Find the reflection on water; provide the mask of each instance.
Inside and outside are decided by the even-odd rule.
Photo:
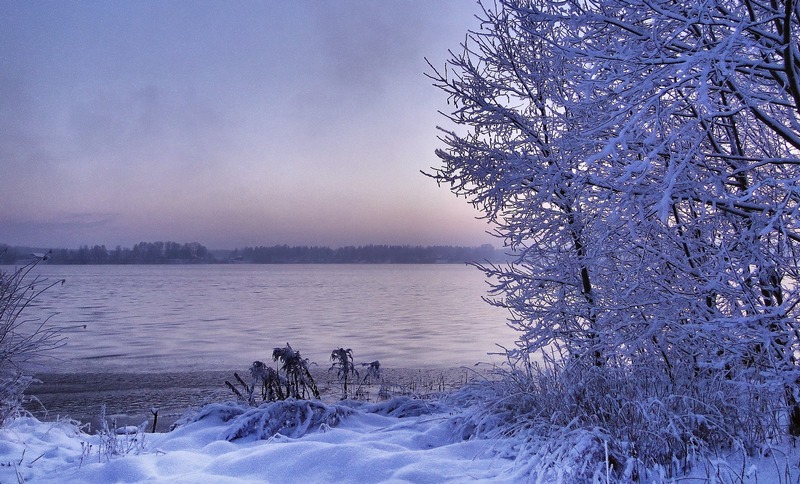
[[[204,265],[178,266],[43,266],[35,270],[41,277],[66,279],[66,285],[55,287],[42,295],[29,315],[52,316],[51,322],[60,325],[86,324],[86,328],[70,332],[67,345],[53,353],[60,359],[48,366],[55,371],[180,371],[246,367],[254,360],[269,360],[273,348],[290,343],[306,357],[324,367],[334,347],[352,348],[357,362],[380,360],[385,367],[448,367],[479,362],[502,362],[502,358],[485,354],[498,351],[496,344],[510,345],[515,335],[505,325],[505,313],[481,301],[487,287],[479,270],[462,265]]]

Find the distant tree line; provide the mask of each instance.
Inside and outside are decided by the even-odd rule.
[[[490,245],[486,244],[479,247],[382,245],[348,246],[339,248],[279,245],[267,247],[248,247],[234,251],[231,255],[231,261],[267,264],[292,263],[367,263],[371,264],[392,263],[408,264],[453,263],[462,263],[476,261],[496,261],[502,258],[502,253],[497,251]]]
[[[119,246],[109,251],[105,245],[95,245],[91,247],[84,245],[77,249],[53,249],[49,254],[46,262],[52,264],[174,264],[197,263],[210,263],[215,261],[205,246],[196,242],[182,244],[175,242],[141,242],[136,244],[131,248],[123,248]],[[10,264],[29,259],[32,254],[30,249],[14,247],[7,247],[4,254],[0,255],[0,263]],[[0,254],[4,247],[0,246]]]
[[[315,246],[292,246],[284,245],[248,247],[231,251],[211,251],[201,244],[195,242],[182,244],[175,242],[140,242],[129,248],[118,247],[109,251],[104,245],[82,246],[77,249],[55,249],[51,251],[46,262],[52,264],[176,264],[203,263],[308,264],[318,263],[413,264],[483,262],[496,262],[505,260],[505,255],[488,244],[477,247],[442,246],[372,245],[335,248]],[[32,253],[44,253],[48,250],[0,245],[0,264],[13,264],[31,259]]]

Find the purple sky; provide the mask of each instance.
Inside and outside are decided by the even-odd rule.
[[[183,1],[91,2],[0,0],[0,243],[49,247],[73,247],[97,244],[130,246],[139,241],[198,241],[213,249],[284,243],[292,245],[433,244],[476,245],[495,241],[484,233],[490,228],[471,207],[418,172],[438,164],[436,126],[447,122],[436,110],[448,110],[444,94],[430,85],[424,57],[441,66],[449,49],[457,49],[468,28],[476,28],[477,5],[469,0],[434,1]]]

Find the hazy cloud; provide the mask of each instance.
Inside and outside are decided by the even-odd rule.
[[[109,245],[147,239],[198,240],[210,246],[274,243],[481,243],[487,240],[471,209],[417,173],[435,162],[437,110],[442,99],[423,76],[424,56],[439,55],[462,38],[475,6],[458,0],[443,2],[374,2],[346,0],[334,2],[125,2],[8,2],[0,4],[0,200],[3,210],[0,242],[29,244],[29,239],[58,239],[64,244],[103,243]]]

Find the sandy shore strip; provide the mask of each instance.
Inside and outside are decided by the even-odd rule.
[[[40,420],[51,421],[60,418],[70,418],[86,424],[90,434],[100,423],[102,409],[104,405],[107,424],[120,426],[146,424],[146,430],[151,431],[154,417],[151,409],[158,409],[157,431],[168,431],[172,424],[187,413],[208,403],[232,400],[236,397],[225,385],[226,380],[235,384],[234,371],[246,381],[250,379],[246,369],[225,371],[168,372],[156,373],[44,373],[35,375],[42,382],[32,384],[26,394],[33,397],[24,407]],[[388,368],[382,369],[383,387],[390,395],[413,395],[420,396],[451,391],[473,381],[491,377],[492,367],[488,365],[440,369],[404,369]],[[336,401],[342,397],[342,388],[336,377],[336,371],[313,367],[312,373],[324,401]],[[377,402],[381,386],[379,381],[362,387],[359,398]]]

